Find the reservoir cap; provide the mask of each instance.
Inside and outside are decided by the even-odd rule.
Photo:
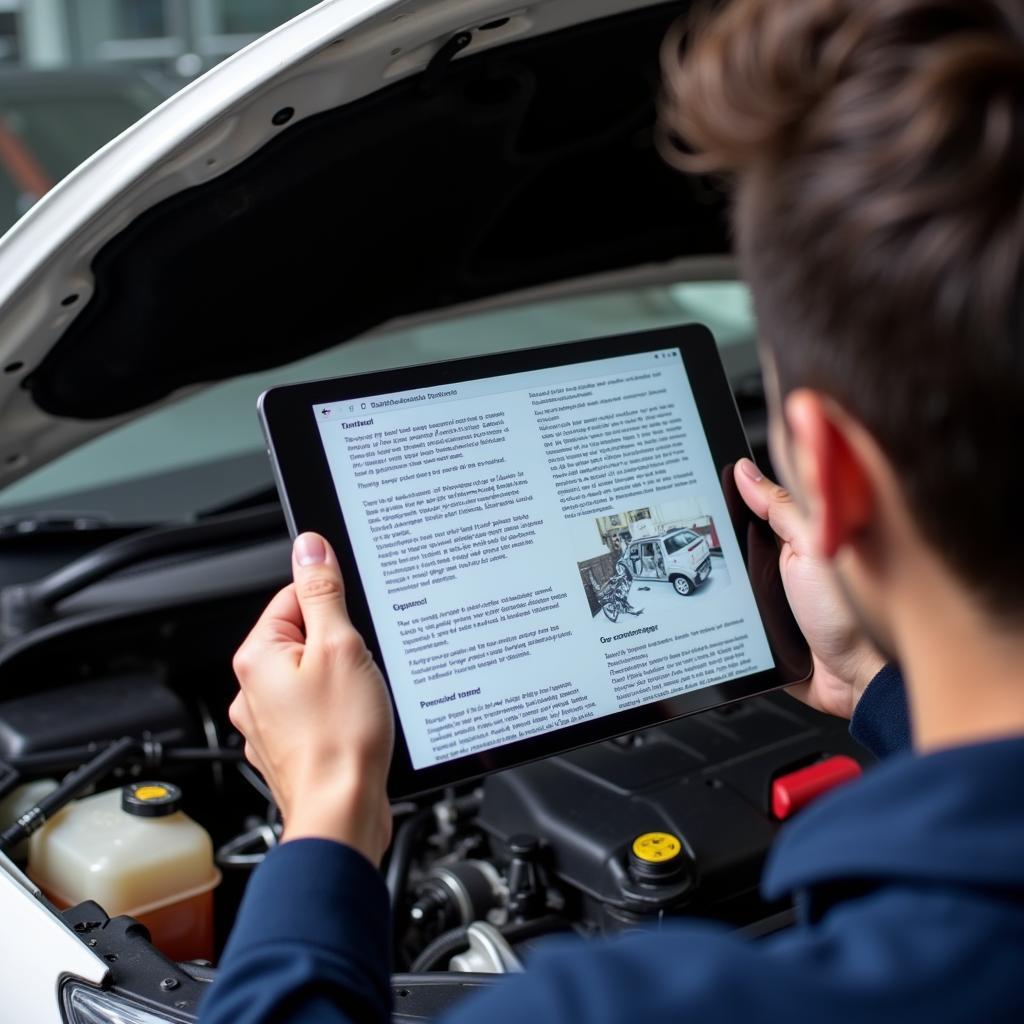
[[[630,866],[632,874],[639,880],[654,882],[666,880],[678,875],[686,865],[681,838],[674,834],[665,832],[647,832],[638,836],[633,840],[630,850]]]
[[[163,817],[179,811],[182,794],[180,788],[170,783],[148,781],[129,784],[123,787],[121,806],[126,813],[144,817]]]

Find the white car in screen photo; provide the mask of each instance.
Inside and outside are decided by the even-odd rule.
[[[668,531],[662,534],[644,535],[630,543],[621,561],[632,578],[637,580],[665,582],[671,585],[679,596],[690,596],[711,575],[712,567],[710,546],[706,538],[693,530],[682,528]]]

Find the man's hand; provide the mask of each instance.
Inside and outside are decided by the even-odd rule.
[[[884,660],[864,634],[838,589],[829,566],[811,554],[803,529],[802,519],[788,492],[764,477],[753,463],[744,458],[736,466],[735,479],[743,499],[756,515],[767,520],[782,542],[780,566],[783,583],[795,617],[810,646],[813,658],[813,674],[809,682],[790,687],[789,692],[812,707],[837,716],[850,718],[866,686],[884,665]]]
[[[246,756],[268,782],[284,818],[284,841],[304,837],[328,838],[350,845],[378,864],[391,838],[391,813],[385,790],[394,738],[392,710],[384,679],[347,615],[342,577],[334,554],[321,536],[309,533],[297,537],[293,550],[294,583],[276,594],[235,656],[233,665],[242,689],[228,711],[232,722],[246,739]]]

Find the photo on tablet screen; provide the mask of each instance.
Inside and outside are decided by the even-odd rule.
[[[677,349],[667,348],[308,406],[329,466],[412,764],[415,770],[774,668],[773,661],[692,388]]]
[[[671,596],[690,597],[699,592],[704,597],[729,585],[730,577],[713,517],[703,510],[709,504],[698,497],[665,501],[653,500],[650,505],[598,517],[592,524],[597,530],[585,529],[593,555],[577,563],[592,614],[616,622],[620,614],[641,615],[645,610],[632,607],[628,599],[630,593],[650,595],[640,601],[659,618],[680,621],[691,618],[694,610],[682,607]]]

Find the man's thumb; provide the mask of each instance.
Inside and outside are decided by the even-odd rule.
[[[349,621],[344,599],[344,586],[337,560],[330,546],[322,536],[311,532],[298,535],[293,546],[293,571],[296,593],[302,613],[307,639],[321,638]]]
[[[800,525],[799,513],[788,491],[762,475],[753,462],[748,459],[741,459],[736,466],[735,479],[741,495],[750,509],[761,518],[767,520],[782,541],[793,542]]]

